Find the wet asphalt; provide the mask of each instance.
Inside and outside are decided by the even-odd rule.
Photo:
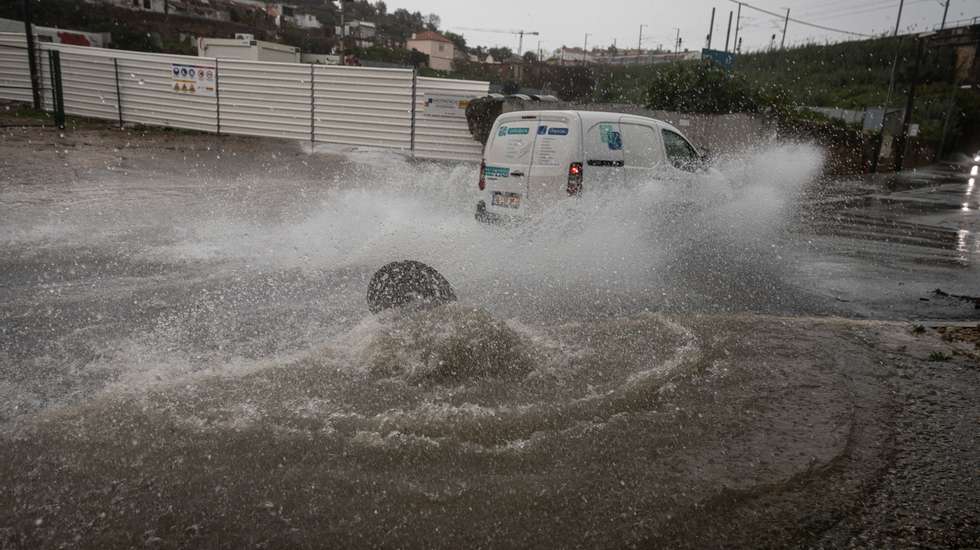
[[[433,213],[468,207],[472,167],[414,164],[370,152],[322,150],[280,141],[87,126],[73,130],[4,127],[0,152],[0,547],[318,548],[323,547],[753,547],[980,548],[980,353],[974,341],[937,328],[980,323],[980,216],[971,158],[898,176],[808,181],[763,245],[720,236],[679,241],[648,279],[615,262],[637,250],[613,251],[604,270],[538,277],[534,255],[496,272],[489,258],[466,263],[485,235]],[[363,294],[374,267],[418,249],[455,284],[461,305],[432,313],[369,316]],[[404,175],[445,186],[419,204],[398,202],[376,189]],[[352,235],[363,241],[340,246],[331,240]],[[412,248],[433,233],[432,246]]]

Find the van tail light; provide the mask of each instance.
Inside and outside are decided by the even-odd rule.
[[[480,191],[485,190],[486,186],[486,178],[485,174],[486,170],[486,165],[485,160],[481,160],[479,179],[478,186]]]
[[[568,173],[567,192],[569,196],[575,196],[581,194],[583,183],[583,169],[581,163],[572,163],[569,167]]]

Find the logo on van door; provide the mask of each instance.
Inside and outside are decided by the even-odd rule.
[[[510,169],[505,167],[486,166],[484,169],[484,174],[488,177],[495,177],[502,178],[509,177]]]
[[[504,136],[507,135],[507,130],[508,130],[507,126],[501,126],[498,131],[498,137]]]
[[[599,126],[601,142],[606,144],[610,150],[621,150],[623,146],[622,143],[622,138],[620,132],[613,129],[614,128],[612,124],[600,124]]]

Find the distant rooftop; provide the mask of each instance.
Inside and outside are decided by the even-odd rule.
[[[430,41],[435,41],[439,42],[452,43],[449,39],[439,33],[430,31],[425,31],[418,33],[413,33],[411,40]]]

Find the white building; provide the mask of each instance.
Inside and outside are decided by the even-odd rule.
[[[111,33],[95,33],[34,25],[33,29],[37,42],[45,42],[105,48],[111,43]],[[0,32],[9,32],[23,34],[25,29],[23,21],[0,18]]]
[[[286,16],[285,20],[291,24],[303,29],[319,29],[323,26],[315,15],[303,13],[294,13],[294,15]]]
[[[286,62],[300,62],[301,56],[299,49],[291,46],[268,42],[255,40],[251,34],[237,34],[235,39],[203,38],[198,38],[198,56],[205,57],[259,61]]]
[[[85,0],[91,4],[107,4],[130,10],[199,18],[223,21],[230,21],[230,13],[226,10],[213,7],[208,0]]]
[[[158,13],[166,13],[168,10],[167,0],[101,0],[101,3],[107,3],[119,7],[140,11],[146,11]],[[99,0],[89,1],[95,3]]]
[[[429,56],[429,67],[436,70],[449,71],[453,68],[453,62],[455,55],[455,47],[454,43],[444,36],[436,32],[429,31],[425,31],[420,33],[413,33],[411,38],[407,42],[407,48],[410,50],[416,50]]]
[[[343,29],[337,28],[337,34],[353,41],[355,47],[366,48],[371,47],[374,43],[377,33],[375,24],[371,22],[355,20],[345,24]]]

